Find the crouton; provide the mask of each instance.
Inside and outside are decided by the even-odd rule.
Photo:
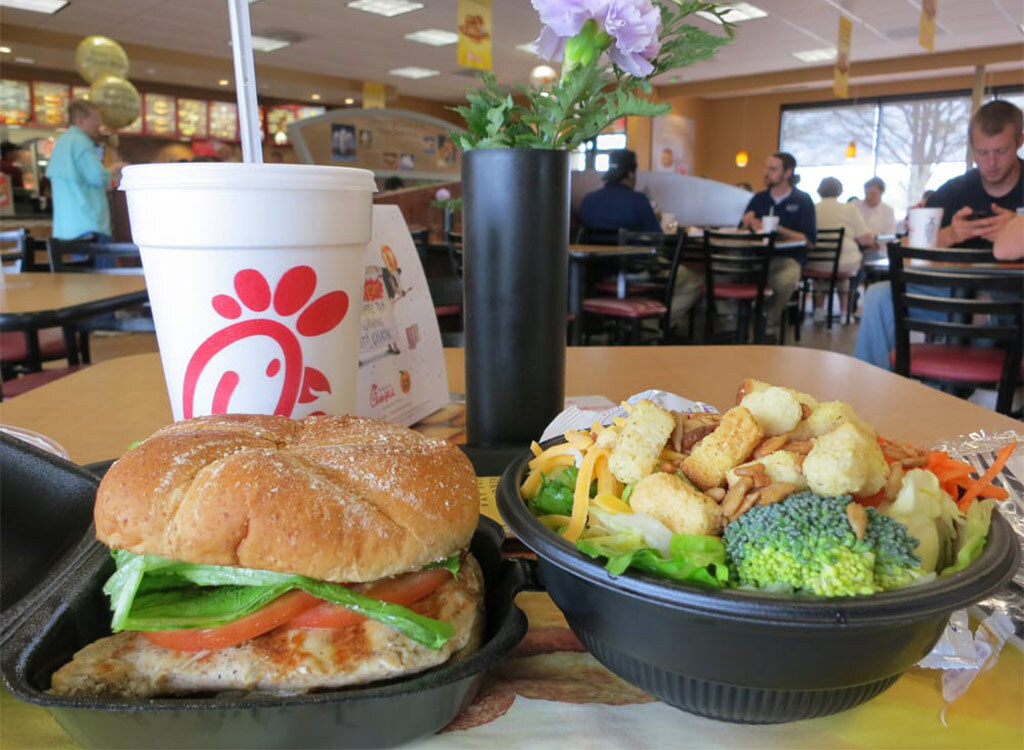
[[[658,519],[676,534],[720,534],[723,526],[723,514],[715,501],[676,475],[662,472],[658,472],[645,477],[635,487],[630,499],[630,504],[634,511],[646,513]]]
[[[811,490],[823,496],[836,496],[846,494],[858,496],[869,496],[878,492],[885,483],[889,469],[878,443],[848,421],[831,432],[818,438],[803,462],[803,473]]]
[[[749,411],[740,405],[726,412],[717,429],[694,446],[693,452],[683,461],[682,468],[687,477],[703,490],[724,485],[726,472],[747,459],[764,436],[764,432]]]
[[[766,435],[775,436],[791,431],[802,418],[802,412],[801,405],[792,393],[783,388],[772,386],[766,389],[756,391],[745,396],[740,404],[751,413]]]
[[[737,467],[748,466],[754,463],[759,463],[763,465],[766,473],[772,482],[786,482],[794,484],[797,492],[807,489],[807,481],[801,470],[797,455],[789,451],[779,450],[752,462]],[[730,487],[736,483],[739,477],[736,473],[736,469],[731,469],[727,474],[727,481]]]
[[[618,480],[626,484],[635,483],[652,473],[663,449],[675,426],[675,419],[672,414],[648,400],[639,400],[633,407],[632,413],[619,433],[609,458],[609,469]]]
[[[839,401],[832,401],[818,404],[807,419],[807,424],[811,436],[818,437],[831,432],[843,424],[849,423],[859,429],[872,441],[876,441],[877,436],[874,430],[859,418],[850,404]]]
[[[775,386],[763,381],[749,377],[742,382],[737,392],[736,405],[740,405],[743,399],[748,395],[764,391]],[[794,397],[797,402],[808,405],[812,408],[818,404],[817,399],[810,395],[787,387],[780,387]]]

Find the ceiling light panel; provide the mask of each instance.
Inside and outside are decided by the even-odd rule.
[[[408,0],[354,0],[347,3],[347,7],[383,16],[389,18],[417,10],[422,9],[425,4],[418,2],[412,2]]]
[[[458,40],[458,35],[453,32],[437,29],[427,29],[404,35],[404,39],[432,46],[444,46],[456,43]]]
[[[272,52],[289,46],[291,42],[286,40],[263,36],[253,35],[251,39],[252,48],[257,51],[266,52]]]
[[[22,10],[47,14],[53,14],[60,10],[68,4],[68,0],[0,0],[0,7]]]
[[[726,22],[735,23],[753,19],[766,17],[768,13],[761,9],[748,3],[741,2],[718,5],[719,9],[727,10],[722,17]],[[715,23],[721,24],[722,20],[714,14],[703,11],[698,11],[697,15]]]
[[[414,66],[407,66],[388,71],[391,75],[405,77],[413,79],[420,79],[440,75],[440,71]]]
[[[821,48],[794,52],[790,55],[801,61],[807,63],[832,61],[836,59],[837,52],[836,48]]]

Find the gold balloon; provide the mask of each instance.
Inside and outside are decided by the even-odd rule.
[[[103,122],[107,127],[114,129],[123,128],[131,124],[141,115],[141,97],[137,90],[128,80],[112,75],[106,75],[93,82],[90,88],[89,101],[98,107],[101,113]]]
[[[94,35],[85,38],[77,45],[75,58],[77,69],[86,81],[92,83],[103,76],[107,75],[123,78],[128,74],[129,64],[127,55],[123,48],[115,41],[105,36]]]

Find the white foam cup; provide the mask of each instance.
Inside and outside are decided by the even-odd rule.
[[[935,247],[938,243],[938,235],[943,215],[943,208],[911,208],[908,213],[908,242],[911,247]]]
[[[776,215],[766,215],[761,218],[762,224],[762,231],[766,233],[775,232],[778,228],[780,221],[780,217]]]
[[[342,414],[354,412],[358,358],[365,246],[371,235],[373,176],[368,170],[313,165],[184,163],[129,166],[123,172],[120,188],[126,192],[133,239],[140,248],[167,387],[175,420],[216,413],[261,413],[298,417],[314,413]]]

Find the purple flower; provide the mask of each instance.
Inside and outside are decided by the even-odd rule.
[[[561,60],[564,54],[566,41],[579,34],[587,21],[593,20],[601,34],[593,39],[602,43],[601,51],[607,48],[611,61],[634,77],[646,77],[654,70],[650,61],[659,51],[658,29],[660,22],[660,11],[650,0],[530,0],[544,26],[536,44],[539,55],[549,60]],[[567,61],[570,67],[578,61]]]
[[[447,200],[451,198],[451,192],[445,188],[441,188],[436,191],[435,196],[435,200],[441,201],[442,200]]]

